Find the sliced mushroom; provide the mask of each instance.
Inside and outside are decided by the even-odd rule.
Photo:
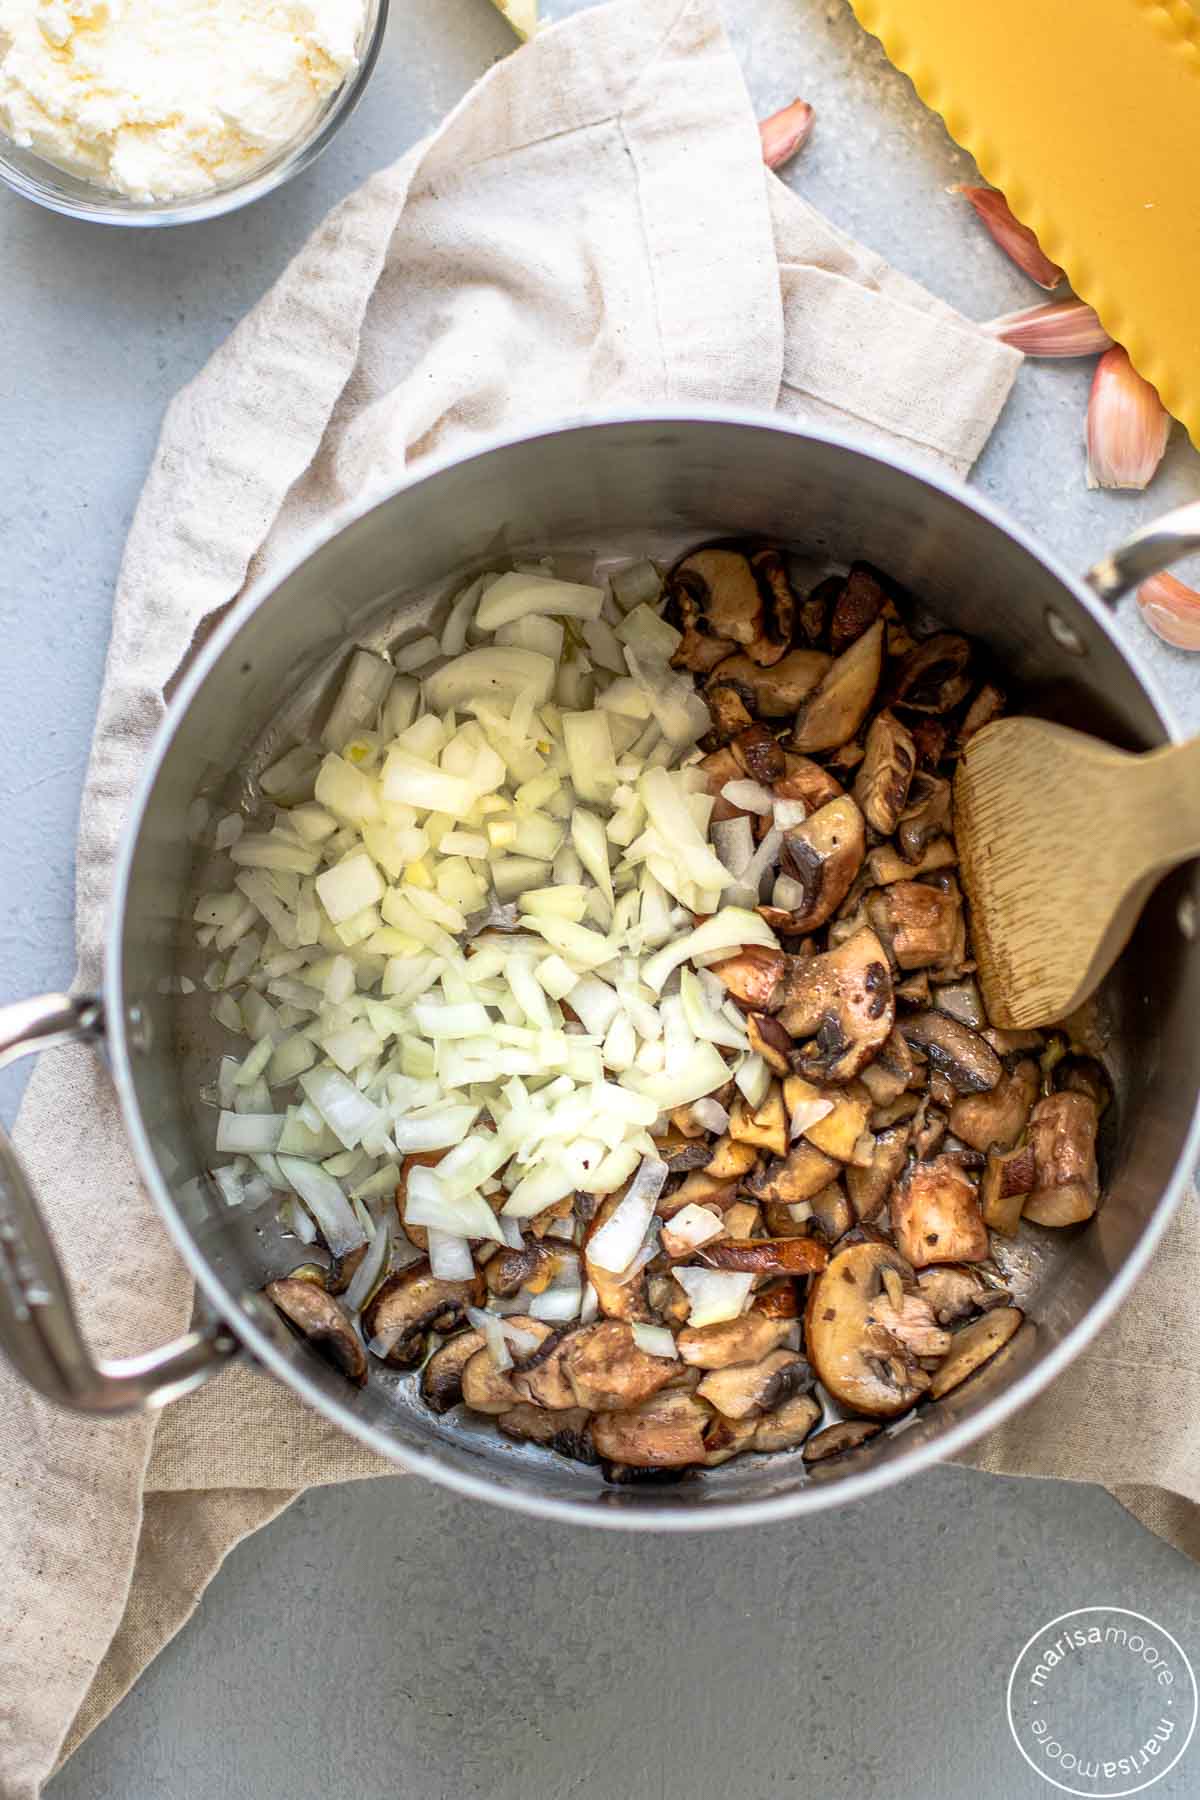
[[[519,1403],[521,1397],[506,1374],[497,1369],[487,1348],[480,1348],[464,1364],[461,1380],[463,1401],[471,1411],[491,1416],[499,1416],[509,1411]]]
[[[834,656],[840,655],[880,618],[885,602],[884,590],[874,572],[866,564],[854,564],[834,603],[830,623],[830,641]]]
[[[768,787],[784,776],[786,769],[786,755],[778,741],[763,722],[756,722],[739,733],[732,741],[730,748],[737,763],[741,775]]]
[[[976,733],[1003,713],[1006,703],[1006,695],[992,682],[985,682],[974,696],[958,730],[956,741],[957,747],[961,750]]]
[[[908,729],[889,711],[885,710],[876,715],[867,734],[864,758],[857,772],[853,792],[864,817],[873,830],[886,837],[892,834],[905,807],[916,764],[916,749]]]
[[[753,1416],[740,1420],[731,1419],[716,1413],[705,1430],[705,1453],[702,1465],[707,1469],[720,1466],[751,1446],[755,1437],[757,1418]]]
[[[796,1282],[790,1276],[769,1281],[755,1292],[750,1309],[751,1313],[777,1321],[797,1321],[800,1315],[800,1304]],[[794,1347],[799,1347],[799,1328],[796,1326],[797,1334]]]
[[[832,608],[843,587],[843,578],[838,575],[829,575],[818,582],[801,602],[798,617],[799,635],[809,644],[817,644],[823,640],[826,634],[826,623]]]
[[[522,1441],[534,1442],[572,1460],[594,1465],[599,1459],[592,1439],[589,1414],[581,1407],[550,1411],[535,1405],[522,1403],[499,1416],[498,1427],[504,1435]]]
[[[850,1090],[835,1087],[829,1088],[810,1082],[803,1077],[792,1076],[785,1080],[783,1090],[785,1106],[789,1119],[793,1119],[801,1107],[815,1110],[824,1106],[824,1114],[801,1126],[801,1135],[820,1150],[842,1162],[852,1161],[856,1144],[866,1130],[871,1104],[870,1094],[860,1086]]]
[[[775,547],[766,547],[751,553],[750,560],[768,616],[767,638],[778,647],[778,656],[782,655],[794,638],[797,624],[797,604],[782,554]]]
[[[757,1421],[752,1447],[756,1452],[769,1453],[795,1448],[806,1439],[821,1416],[821,1408],[811,1394],[795,1394]]]
[[[911,880],[917,877],[954,867],[957,863],[957,849],[949,837],[938,837],[933,840],[919,861],[910,865],[891,844],[882,845],[869,852],[867,860],[867,871],[872,882],[879,887],[886,887],[892,883]]]
[[[600,1228],[611,1216],[624,1197],[624,1188],[604,1197],[585,1233],[583,1243],[586,1273],[596,1292],[599,1311],[605,1318],[623,1321],[627,1324],[656,1322],[647,1298],[646,1274],[643,1269],[627,1281],[621,1275],[600,1267],[587,1257],[587,1246]]]
[[[727,655],[713,666],[705,694],[706,701],[714,685],[731,685],[739,691],[757,719],[780,720],[790,718],[822,681],[831,666],[831,659],[822,652],[797,648],[771,666],[761,666],[744,653]]]
[[[714,972],[737,1002],[756,1011],[771,1011],[781,989],[786,967],[789,961],[784,952],[756,946],[750,946],[715,965]]]
[[[874,1320],[914,1355],[922,1359],[942,1357],[950,1346],[949,1333],[936,1321],[929,1297],[919,1292],[903,1291],[898,1275],[894,1281],[885,1281],[886,1292],[873,1305]]]
[[[1054,1072],[1055,1090],[1078,1092],[1090,1098],[1096,1106],[1099,1116],[1111,1102],[1112,1094],[1110,1085],[1101,1064],[1090,1056],[1072,1054],[1065,1057]]]
[[[364,1244],[334,1259],[328,1271],[323,1271],[324,1279],[322,1283],[331,1294],[338,1295],[344,1293],[349,1286],[357,1269],[365,1257],[369,1246]],[[297,1275],[293,1270],[293,1279]]]
[[[947,1115],[932,1104],[932,1096],[928,1091],[911,1123],[910,1147],[914,1156],[921,1161],[933,1157],[946,1134],[947,1128]],[[957,1159],[961,1168],[961,1159]]]
[[[697,1253],[697,1260],[713,1268],[765,1275],[802,1275],[814,1273],[825,1266],[828,1254],[824,1245],[812,1237],[795,1236],[753,1240],[728,1238],[702,1247]]]
[[[918,1271],[916,1279],[921,1294],[928,1300],[935,1319],[943,1326],[957,1321],[980,1309],[987,1295],[992,1292],[975,1269],[952,1265],[933,1265]]]
[[[752,1107],[740,1093],[729,1116],[729,1136],[737,1142],[765,1149],[778,1156],[785,1154],[788,1142],[788,1118],[785,1110],[782,1090],[778,1081],[772,1081],[760,1106]]]
[[[941,1155],[931,1161],[913,1163],[892,1190],[890,1224],[898,1249],[914,1268],[947,1261],[976,1262],[988,1259],[990,1246],[974,1186],[953,1155]]]
[[[572,1338],[585,1327],[572,1326],[547,1332],[533,1352],[515,1358],[510,1380],[519,1397],[550,1410],[562,1411],[574,1406],[574,1391],[566,1374],[565,1361]]]
[[[854,799],[844,794],[813,813],[801,824],[785,831],[780,849],[780,870],[800,885],[802,895],[783,930],[796,935],[813,931],[831,917],[848,892],[865,858],[866,846],[863,817]]]
[[[904,1163],[911,1127],[906,1123],[899,1123],[878,1131],[871,1163],[867,1168],[851,1167],[846,1172],[848,1198],[859,1221],[869,1221],[875,1218],[883,1206]]]
[[[798,1392],[811,1388],[813,1379],[811,1369],[806,1361],[789,1350],[779,1349],[756,1363],[734,1365],[710,1372],[699,1384],[696,1393],[728,1418],[739,1420],[766,1412]]]
[[[1035,1156],[1035,1187],[1025,1202],[1023,1216],[1042,1226],[1062,1226],[1082,1222],[1096,1211],[1099,1193],[1095,1148],[1098,1118],[1095,1102],[1085,1094],[1066,1090],[1043,1098],[1034,1106],[1029,1125],[1029,1140]]]
[[[754,1237],[760,1232],[762,1225],[762,1210],[756,1202],[736,1199],[726,1210],[723,1216],[724,1231],[727,1238],[740,1239]]]
[[[1010,1236],[1017,1232],[1026,1197],[1032,1190],[1036,1181],[1036,1161],[1032,1145],[1025,1144],[1017,1148],[989,1154],[980,1183],[980,1203],[982,1215],[989,1228]]]
[[[951,831],[952,799],[951,783],[946,779],[919,770],[914,776],[896,831],[898,847],[902,858],[911,865],[921,863],[933,842],[945,836]]]
[[[456,1333],[435,1351],[426,1363],[421,1375],[421,1395],[428,1406],[437,1413],[445,1413],[463,1400],[462,1375],[467,1362],[485,1345],[484,1334],[479,1329],[469,1328]]]
[[[830,1184],[813,1197],[810,1203],[812,1221],[827,1244],[836,1244],[854,1224],[854,1215],[846,1195],[839,1183]]]
[[[266,1296],[284,1317],[336,1368],[349,1380],[361,1387],[366,1384],[368,1367],[365,1351],[350,1315],[338,1299],[309,1278],[293,1276],[270,1281],[264,1289]]]
[[[998,1057],[983,1037],[947,1014],[929,1009],[900,1019],[897,1027],[909,1045],[924,1055],[933,1067],[946,1074],[960,1094],[982,1093],[996,1087],[1004,1071]]]
[[[781,1024],[769,1014],[752,1012],[747,1015],[746,1026],[751,1050],[762,1057],[772,1071],[777,1075],[786,1076],[791,1066],[792,1040]],[[759,908],[760,912],[768,910]]]
[[[684,1207],[692,1204],[713,1206],[723,1211],[734,1201],[740,1177],[716,1179],[706,1170],[691,1172],[674,1192],[660,1197],[656,1210],[663,1219],[670,1219]],[[746,1151],[752,1151],[753,1146],[745,1146]],[[757,1151],[753,1156],[757,1161]]]
[[[705,740],[705,748],[714,737],[718,742],[727,743],[752,724],[752,714],[746,699],[738,685],[730,681],[721,681],[714,679],[705,690],[705,698],[712,724],[711,734]]]
[[[836,1161],[802,1139],[791,1147],[786,1157],[758,1167],[747,1182],[747,1190],[765,1204],[790,1205],[809,1200],[835,1179],[840,1170]]]
[[[916,1061],[901,1033],[893,1029],[878,1052],[874,1060],[864,1068],[859,1079],[876,1108],[888,1105],[905,1093],[916,1077]],[[895,1121],[872,1118],[872,1129]]]
[[[924,716],[913,721],[911,729],[918,757],[918,768],[932,772],[936,770],[945,755],[949,732],[945,723],[931,716]]]
[[[956,884],[948,893],[917,881],[901,880],[877,889],[866,902],[868,918],[900,969],[906,971],[944,964],[953,956],[958,942],[961,917],[961,897]]]
[[[606,1320],[571,1333],[564,1345],[561,1367],[576,1404],[594,1412],[614,1412],[636,1406],[666,1385],[677,1372],[673,1360],[652,1356],[638,1348],[628,1324],[615,1320]],[[597,1442],[602,1455],[613,1455]]]
[[[847,1407],[874,1417],[891,1417],[907,1410],[927,1390],[929,1378],[909,1349],[876,1321],[874,1306],[885,1295],[884,1271],[894,1271],[903,1284],[912,1284],[913,1270],[892,1244],[871,1240],[850,1244],[838,1250],[811,1286],[805,1320],[807,1354],[818,1376],[833,1397]]]
[[[484,1270],[484,1280],[489,1292],[500,1297],[512,1297],[525,1287],[532,1293],[543,1291],[550,1284],[561,1260],[560,1250],[545,1244],[526,1244],[519,1251],[502,1245],[489,1259]]]
[[[774,1001],[779,1020],[794,1038],[806,1041],[793,1062],[796,1071],[812,1079],[836,1082],[849,1081],[869,1062],[889,1035],[895,1018],[891,979],[885,954],[874,932],[864,928],[837,948],[806,960],[790,959]]]
[[[840,796],[844,791],[838,781],[822,766],[809,758],[787,751],[785,755],[785,771],[772,785],[773,797],[777,800],[792,800],[803,801],[810,814],[818,810]]]
[[[724,798],[721,790],[730,782],[742,778],[743,770],[727,743],[707,754],[696,766],[705,783],[705,790],[713,799],[712,822],[727,820],[739,815],[743,810]]]
[[[693,1169],[706,1167],[712,1157],[711,1143],[701,1135],[686,1136],[674,1129],[660,1136],[654,1136],[657,1155],[672,1174],[685,1173]]]
[[[468,1305],[481,1305],[485,1293],[481,1274],[468,1281],[446,1281],[434,1276],[424,1260],[386,1278],[362,1313],[363,1330],[370,1350],[391,1366],[407,1368],[421,1359],[428,1330],[449,1331],[461,1321]]]
[[[967,639],[955,633],[939,632],[917,644],[903,659],[897,670],[891,690],[891,703],[919,713],[943,714],[957,706],[970,689],[971,681],[967,670],[972,652]]]
[[[736,1319],[701,1327],[687,1327],[678,1334],[676,1345],[680,1356],[686,1365],[706,1370],[724,1369],[734,1364],[759,1362],[773,1352],[782,1349],[794,1352],[798,1348],[799,1337],[794,1317],[776,1318],[755,1310]]]
[[[1016,1307],[1002,1307],[990,1311],[981,1318],[964,1326],[952,1336],[950,1351],[934,1374],[930,1389],[931,1398],[937,1400],[957,1387],[999,1351],[1016,1333],[1023,1321],[1024,1314]]]
[[[592,1420],[592,1440],[598,1454],[611,1464],[642,1468],[675,1468],[703,1462],[706,1454],[705,1433],[713,1417],[705,1405],[689,1393],[671,1391],[655,1394],[632,1408],[605,1411]]]
[[[757,1163],[756,1138],[752,1135],[747,1138],[735,1138],[732,1133],[733,1117],[731,1113],[730,1120],[730,1130],[711,1147],[709,1158],[705,1166],[705,1172],[709,1179],[716,1182],[723,1182],[747,1174]],[[739,1116],[739,1120],[750,1116],[748,1108],[746,1113]]]
[[[936,991],[934,1002],[939,1009],[946,1011],[973,1029],[982,1031],[987,1023],[986,1011],[978,985],[972,978],[962,981],[943,984]]]
[[[816,688],[798,708],[790,746],[801,753],[836,749],[855,737],[864,721],[880,680],[884,642],[884,624],[878,621],[833,662]]]
[[[833,1423],[809,1438],[803,1447],[802,1454],[805,1463],[812,1464],[855,1450],[879,1433],[881,1425],[867,1420],[855,1419]]]
[[[950,1110],[949,1127],[955,1136],[971,1147],[984,1152],[1011,1150],[1021,1137],[1038,1094],[1038,1068],[1033,1061],[1024,1058],[987,1093],[967,1096],[956,1099]]]

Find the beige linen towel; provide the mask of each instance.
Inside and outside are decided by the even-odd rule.
[[[769,410],[863,434],[965,475],[995,422],[1020,359],[832,227],[761,167],[755,123],[733,55],[707,0],[622,0],[547,31],[484,78],[437,133],[340,205],[205,370],[170,406],[126,550],[79,832],[78,986],[96,986],[112,858],[131,789],[163,711],[163,694],[204,622],[313,528],[391,485],[429,453],[468,448],[481,434],[594,410],[718,403]],[[105,1715],[184,1621],[228,1550],[307,1485],[384,1472],[384,1465],[262,1378],[240,1367],[156,1420],[89,1421],[53,1412],[0,1369],[0,1561],[7,1587],[0,1622],[0,1795],[31,1800],[52,1768]],[[110,1085],[95,1055],[75,1048],[42,1060],[19,1119],[19,1144],[48,1209],[86,1329],[99,1352],[120,1355],[160,1344],[187,1327],[191,1287],[138,1182]],[[1105,1479],[1103,1406],[1096,1391],[1076,1398],[1092,1455],[1063,1435],[1079,1462],[1053,1471]],[[1014,1428],[1003,1466],[1045,1467],[1046,1425]],[[1147,1462],[1140,1475],[1193,1495],[1199,1458]],[[1184,1235],[1177,1233],[1155,1280],[1184,1294]],[[1139,1411],[1119,1407],[1123,1440],[1150,1419],[1142,1380]]]

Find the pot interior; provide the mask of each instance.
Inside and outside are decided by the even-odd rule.
[[[235,1041],[211,1020],[209,993],[178,994],[179,974],[198,982],[206,959],[192,944],[191,907],[206,875],[188,834],[189,809],[199,797],[223,811],[244,796],[246,780],[304,734],[354,643],[382,649],[417,633],[473,573],[551,552],[568,575],[592,556],[670,557],[689,544],[723,534],[763,534],[790,548],[802,583],[864,558],[904,584],[945,624],[984,641],[1028,709],[1141,749],[1165,741],[1167,727],[1101,614],[1007,531],[950,491],[854,448],[762,423],[690,419],[577,426],[499,447],[435,472],[378,505],[317,550],[252,609],[240,609],[214,638],[177,700],[133,844],[109,996],[117,1068],[135,1141],[166,1218],[207,1294],[265,1361],[316,1406],[388,1456],[480,1496],[594,1523],[698,1527],[804,1510],[872,1488],[953,1449],[999,1419],[1046,1380],[1094,1310],[1123,1293],[1160,1217],[1193,1120],[1194,1023],[1200,1015],[1200,971],[1178,920],[1194,871],[1180,871],[1157,891],[1102,998],[1116,1096],[1101,1149],[1106,1198],[1091,1225],[1062,1233],[1025,1226],[1007,1263],[1014,1294],[1033,1320],[991,1364],[958,1391],[849,1455],[808,1472],[797,1453],[748,1457],[671,1487],[606,1488],[598,1472],[501,1438],[486,1420],[429,1413],[415,1394],[415,1377],[373,1365],[367,1389],[354,1391],[253,1299],[263,1282],[305,1258],[266,1210],[229,1209],[205,1169],[213,1158],[216,1111],[197,1097]]]

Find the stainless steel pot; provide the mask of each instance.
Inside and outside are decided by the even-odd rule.
[[[197,1283],[208,1322],[167,1349],[120,1363],[96,1363],[80,1335],[50,1242],[10,1146],[0,1143],[0,1344],[34,1387],[61,1404],[92,1413],[159,1405],[196,1386],[234,1354],[246,1354],[375,1451],[465,1494],[547,1517],[610,1526],[682,1529],[766,1522],[859,1497],[958,1451],[1040,1391],[1122,1303],[1161,1235],[1197,1154],[1197,1071],[1200,1067],[1200,957],[1192,949],[1196,869],[1180,870],[1157,890],[1103,997],[1113,1032],[1118,1124],[1105,1147],[1106,1199],[1096,1220],[1076,1234],[1031,1231],[1014,1279],[1034,1322],[967,1387],[839,1463],[807,1473],[797,1456],[748,1457],[674,1488],[606,1489],[596,1472],[499,1438],[488,1422],[434,1418],[414,1396],[412,1377],[378,1369],[358,1393],[284,1329],[256,1291],[296,1257],[268,1216],[228,1208],[208,1175],[214,1114],[195,1097],[213,1070],[206,997],[172,994],[191,957],[188,897],[200,877],[185,827],[196,795],[236,799],[241,781],[292,739],[351,642],[385,646],[472,573],[533,552],[665,553],[715,533],[760,533],[785,542],[814,570],[865,557],[905,583],[950,625],[983,640],[1020,686],[1025,707],[1082,726],[1130,748],[1148,748],[1177,735],[1164,707],[1118,641],[1104,603],[1200,542],[1200,506],[1182,509],[1079,580],[1057,567],[974,493],[859,447],[759,419],[717,415],[586,422],[494,446],[426,472],[313,550],[269,590],[247,596],[204,647],[171,705],[126,829],[115,882],[103,999],[48,998],[0,1011],[0,1060],[81,1036],[104,1042],[142,1176]]]

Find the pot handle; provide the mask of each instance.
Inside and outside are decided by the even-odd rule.
[[[219,1321],[194,1330],[163,1348],[128,1358],[101,1360],[93,1357],[79,1327],[59,1259],[26,1173],[7,1134],[0,1128],[0,1346],[19,1374],[43,1397],[76,1412],[107,1415],[156,1408],[196,1388],[226,1364],[239,1347],[234,1335]],[[97,999],[50,995],[0,1008],[0,1067],[20,1057],[69,1042],[97,1042],[103,1035],[102,1009]]]
[[[1200,500],[1182,506],[1137,530],[1116,550],[1093,566],[1084,578],[1102,600],[1113,604],[1141,582],[1183,557],[1200,550]]]

